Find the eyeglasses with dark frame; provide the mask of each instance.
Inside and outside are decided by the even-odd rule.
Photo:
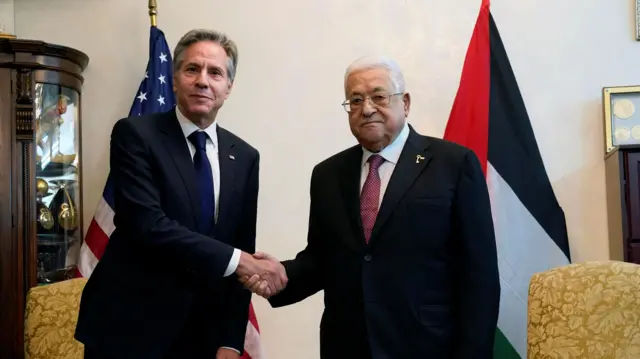
[[[365,101],[369,99],[374,107],[384,107],[388,106],[392,97],[398,95],[402,95],[405,93],[399,92],[400,93],[388,94],[379,93],[368,96],[359,96],[361,95],[351,97],[350,99],[343,102],[342,105],[346,112],[350,112],[359,110],[363,106]]]

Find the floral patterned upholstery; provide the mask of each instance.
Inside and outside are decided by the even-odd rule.
[[[86,282],[86,278],[75,278],[42,286],[31,288],[28,294],[25,312],[25,331],[24,335],[25,347],[25,359],[83,359],[83,345],[73,338],[77,321],[81,294]]]
[[[534,359],[595,358],[640,358],[640,265],[613,261],[604,261],[569,265],[536,274],[531,279],[529,288],[528,321],[528,358]]]

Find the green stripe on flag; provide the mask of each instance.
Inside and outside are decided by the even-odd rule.
[[[508,340],[499,329],[497,329],[495,338],[494,347],[494,359],[520,359],[520,357],[511,344]]]

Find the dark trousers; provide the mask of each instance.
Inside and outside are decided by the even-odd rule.
[[[185,351],[184,349],[179,349],[183,346],[180,346],[176,348],[171,348],[167,354],[162,359],[183,359],[194,358],[207,357],[209,353],[205,355],[202,353],[192,353],[188,350]],[[119,356],[113,356],[110,354],[104,354],[101,350],[88,347],[85,344],[84,353],[84,359],[119,359]],[[211,358],[215,357],[214,353]]]
[[[118,357],[105,354],[98,350],[91,348],[89,348],[85,346],[84,351],[84,359],[118,359]],[[184,356],[180,355],[174,355],[170,354],[165,357],[165,359],[186,359]]]
[[[116,359],[116,358],[103,354],[100,351],[92,349],[85,346],[84,351],[84,359]]]

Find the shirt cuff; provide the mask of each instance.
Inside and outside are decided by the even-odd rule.
[[[227,268],[224,274],[224,278],[229,276],[235,272],[239,263],[239,261],[241,253],[239,249],[236,248],[235,247],[231,258]]]
[[[235,351],[236,352],[240,355],[243,354],[240,351],[234,348],[228,347],[222,346],[224,347],[219,347],[222,348],[223,348]]]

